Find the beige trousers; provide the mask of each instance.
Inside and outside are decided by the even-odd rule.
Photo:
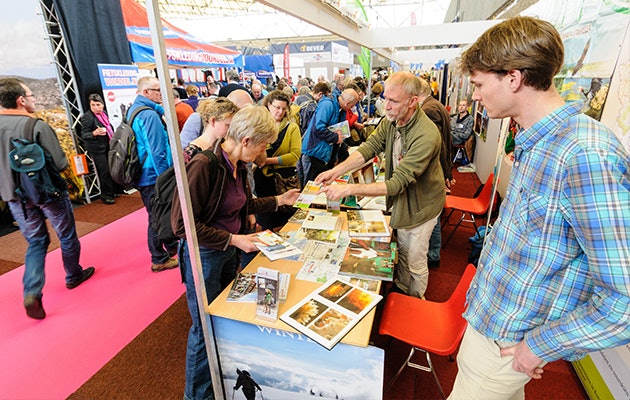
[[[465,333],[458,353],[457,360],[459,370],[449,400],[472,400],[476,399],[491,400],[524,400],[524,386],[531,379],[527,374],[515,371],[512,367],[513,356],[501,357],[499,349],[512,346],[517,343],[498,342],[487,338],[468,326]]]
[[[399,258],[394,281],[397,286],[409,295],[420,298],[424,296],[428,283],[429,274],[427,257],[430,237],[439,217],[439,215],[416,227],[409,229],[397,229],[397,238],[399,253]]]

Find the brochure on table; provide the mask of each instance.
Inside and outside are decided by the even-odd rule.
[[[307,336],[327,349],[331,349],[381,300],[382,296],[341,280],[335,279],[318,288],[280,316],[281,320]]]
[[[301,254],[302,252],[300,249],[285,241],[278,235],[268,230],[257,233],[256,237],[261,242],[255,243],[256,247],[266,256],[272,261],[284,258],[286,258]]]
[[[257,274],[257,297],[256,318],[259,318],[274,321],[278,318],[279,288],[279,271],[259,266]]]
[[[352,238],[349,244],[346,255],[341,263],[339,270],[339,275],[351,276],[359,278],[375,279],[387,281],[393,281],[394,267],[397,262],[397,246],[395,242],[383,242],[372,240],[365,240]]]
[[[391,237],[391,232],[389,226],[381,210],[347,210],[348,229],[349,235],[352,237],[358,236],[363,237]]]

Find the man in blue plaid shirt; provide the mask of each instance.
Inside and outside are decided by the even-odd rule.
[[[483,102],[491,118],[512,117],[524,128],[515,135],[514,165],[503,205],[481,255],[477,273],[468,292],[468,307],[464,314],[469,324],[458,354],[459,370],[450,399],[523,399],[525,384],[531,379],[541,379],[545,363],[561,359],[574,361],[593,351],[620,346],[630,342],[630,157],[616,136],[602,124],[580,113],[581,104],[566,104],[554,86],[553,79],[563,65],[564,51],[560,36],[550,23],[528,17],[516,17],[505,21],[486,31],[462,56],[461,67],[475,85],[473,99]]]

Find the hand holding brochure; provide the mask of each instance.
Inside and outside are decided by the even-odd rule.
[[[285,241],[278,235],[268,230],[260,232],[255,235],[260,242],[255,243],[256,247],[272,261],[301,254],[302,250],[291,244]]]
[[[338,134],[341,134],[342,140],[351,136],[349,122],[346,120],[343,121],[328,127],[326,128]]]

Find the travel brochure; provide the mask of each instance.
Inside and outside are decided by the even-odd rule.
[[[274,321],[278,319],[279,285],[279,271],[263,267],[259,267],[257,273],[257,289],[256,312],[256,317],[259,318]]]
[[[341,135],[342,139],[343,139],[347,138],[351,136],[349,122],[346,120],[343,121],[338,123],[330,126],[327,129]]]
[[[314,205],[321,207],[325,204],[327,211],[336,214],[340,214],[342,200],[333,200],[327,199],[324,193],[320,193],[322,186],[321,184],[317,184],[313,181],[308,181],[293,206],[300,209],[307,209]],[[344,175],[334,180],[332,184],[348,184],[350,181],[350,175]]]
[[[304,209],[308,209],[318,196],[326,196],[320,193],[321,185],[317,184],[313,181],[308,181],[294,204],[294,207]]]
[[[349,235],[352,237],[358,236],[363,237],[391,237],[391,232],[389,226],[381,210],[347,210],[348,229]]]
[[[227,296],[226,301],[231,302],[256,302],[257,298],[257,273],[251,273],[239,272],[233,283]],[[281,302],[285,301],[287,295],[290,282],[290,273],[279,273],[279,285],[278,300]]]
[[[314,291],[283,314],[280,319],[297,330],[329,350],[335,346],[383,297],[378,294],[365,290],[361,287],[335,278]]]
[[[329,243],[336,243],[341,232],[342,220],[339,216],[328,212],[323,213],[319,210],[309,210],[309,212],[302,222],[301,228],[295,236],[296,240],[306,239]]]
[[[256,247],[272,261],[274,261],[279,259],[291,257],[303,253],[300,249],[282,239],[280,236],[268,230],[256,233],[256,238],[260,241],[255,243]]]
[[[395,242],[381,242],[377,241],[352,238],[348,246],[346,255],[341,263],[338,274],[360,278],[374,279],[386,281],[393,281],[394,267],[397,262],[397,246]]]
[[[256,286],[256,273],[247,273],[239,272],[234,280],[229,292],[226,300],[229,302],[255,302],[257,297]]]

